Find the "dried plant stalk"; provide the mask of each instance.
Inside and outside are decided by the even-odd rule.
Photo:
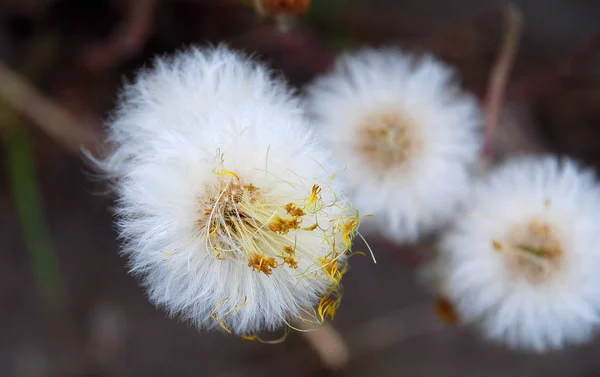
[[[97,144],[101,140],[101,136],[97,133],[80,125],[73,116],[49,98],[44,95],[4,63],[0,62],[0,98],[9,105],[21,112],[36,124],[52,138],[72,152],[78,154],[83,146],[89,148]]]
[[[506,18],[506,30],[500,51],[492,69],[487,88],[484,107],[485,111],[485,131],[483,153],[487,156],[492,155],[492,139],[499,123],[506,90],[507,82],[511,71],[518,46],[521,33],[522,19],[521,14],[517,7],[509,3],[503,10]]]

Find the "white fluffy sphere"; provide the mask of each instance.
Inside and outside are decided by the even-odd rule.
[[[538,158],[529,157],[511,160],[476,185],[468,212],[444,238],[442,244],[442,290],[456,306],[464,321],[478,324],[486,336],[514,347],[541,351],[558,348],[567,343],[578,343],[587,340],[597,328],[600,318],[600,192],[593,172],[581,168],[571,160],[552,157]]]
[[[118,198],[119,228],[132,271],[141,276],[151,301],[203,328],[219,328],[242,335],[251,335],[261,330],[272,330],[296,321],[313,319],[321,322],[326,315],[333,316],[339,302],[340,280],[345,270],[345,254],[358,225],[358,216],[348,202],[334,192],[330,184],[332,173],[329,154],[316,144],[298,102],[282,82],[274,78],[266,68],[224,47],[204,49],[192,48],[172,57],[156,59],[152,67],[141,72],[123,91],[117,111],[108,124],[109,141],[114,147],[110,155],[98,163],[113,179]]]

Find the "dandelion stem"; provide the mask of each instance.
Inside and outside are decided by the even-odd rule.
[[[506,28],[501,48],[497,58],[492,68],[485,97],[485,123],[484,121],[485,129],[483,153],[486,157],[492,155],[492,143],[494,135],[500,121],[501,111],[504,100],[508,78],[511,71],[518,46],[521,33],[522,17],[520,12],[517,7],[511,4],[507,4],[503,9],[506,22]]]
[[[316,329],[308,323],[301,321],[298,325],[301,330],[301,334],[305,339],[313,350],[316,352],[323,363],[329,370],[337,370],[341,369],[347,365],[350,359],[350,355],[349,346],[338,331],[326,322],[323,325]]]

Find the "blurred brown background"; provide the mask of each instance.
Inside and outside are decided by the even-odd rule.
[[[0,304],[0,374],[8,376],[366,376],[600,376],[600,342],[542,356],[514,352],[484,342],[471,330],[440,325],[433,309],[433,299],[418,282],[415,273],[420,257],[414,249],[392,247],[384,240],[370,239],[379,262],[374,266],[368,258],[356,257],[345,281],[345,296],[334,324],[348,343],[351,354],[350,365],[338,372],[329,371],[304,338],[295,333],[280,345],[268,345],[214,333],[203,333],[169,318],[149,305],[135,280],[126,274],[125,261],[120,258],[110,210],[111,202],[79,154],[78,141],[97,151],[102,122],[114,104],[120,84],[154,55],[168,53],[191,43],[225,43],[257,54],[299,86],[326,69],[337,51],[368,45],[399,45],[411,49],[432,51],[459,68],[465,86],[484,99],[488,76],[502,39],[504,23],[500,0],[313,0],[308,13],[283,19],[258,14],[252,7],[233,0],[3,0],[0,4],[0,59],[5,65],[0,81]],[[523,16],[523,33],[496,142],[500,154],[517,151],[551,151],[567,153],[594,166],[600,167],[600,54],[593,53],[600,47],[600,0],[523,0],[515,2]],[[29,86],[8,78],[17,72]]]

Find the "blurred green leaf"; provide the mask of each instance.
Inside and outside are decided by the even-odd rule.
[[[310,9],[307,15],[311,18],[319,19],[323,19],[328,17],[341,11],[346,6],[348,6],[348,0],[312,0]]]
[[[24,238],[39,291],[46,300],[54,301],[62,294],[62,287],[57,257],[53,249],[50,235],[44,214],[36,173],[34,156],[29,135],[24,125],[12,125],[8,128],[5,123],[2,127],[3,132],[2,136],[12,196],[15,204]]]

